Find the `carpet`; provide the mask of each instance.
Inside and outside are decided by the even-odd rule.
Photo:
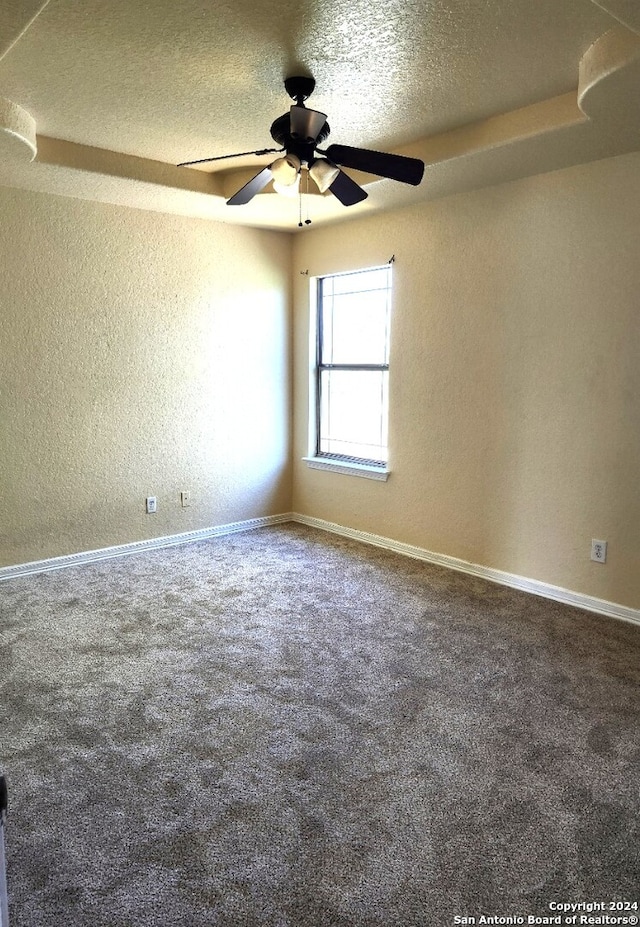
[[[559,915],[557,905],[640,900],[640,629],[299,525],[282,525],[0,583],[0,766],[7,776],[11,806],[6,830],[11,927],[169,927],[438,927],[496,915],[506,924]]]

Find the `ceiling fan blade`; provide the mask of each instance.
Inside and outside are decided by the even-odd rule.
[[[338,199],[343,205],[348,206],[353,205],[367,198],[368,193],[343,171],[339,171],[338,175],[328,188]]]
[[[276,153],[285,149],[263,149],[259,150],[237,153],[226,155],[207,158],[186,162],[182,162],[176,166],[183,167],[206,163],[226,159],[252,155],[259,156],[271,153]]]
[[[270,182],[273,176],[270,165],[264,168],[239,190],[227,201],[227,205],[245,205]]]
[[[326,114],[301,106],[297,105],[290,108],[290,132],[292,137],[307,142],[316,142],[327,120]]]
[[[341,145],[333,144],[323,153],[332,161],[340,165],[417,186],[421,181],[424,173],[424,163],[420,160],[399,155]]]

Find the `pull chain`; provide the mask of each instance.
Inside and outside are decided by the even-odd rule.
[[[306,181],[305,179],[306,187],[306,216],[305,225],[311,225],[311,220],[309,217],[309,172],[307,169],[306,174]]]
[[[306,174],[305,183],[306,205],[306,215],[307,217],[303,224],[302,217],[303,212],[302,199],[303,199],[302,184],[299,188],[299,220],[298,227],[302,228],[305,225],[310,225],[312,221],[309,217],[309,174],[307,169]]]

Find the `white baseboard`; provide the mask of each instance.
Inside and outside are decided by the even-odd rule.
[[[294,513],[291,517],[293,521],[346,537],[457,571],[482,578],[492,582],[613,618],[640,625],[640,610],[579,593],[539,581],[476,564],[457,558],[432,552],[422,548],[403,543],[381,536],[350,528],[309,516]]]
[[[82,552],[0,568],[0,581],[42,572],[46,572],[72,566],[120,557],[156,549],[163,548],[254,529],[291,521],[292,517],[290,513],[268,516],[167,536],[160,537],[94,550]]]
[[[0,568],[0,581],[133,554],[293,521],[467,574],[472,575],[503,585],[599,614],[640,625],[640,610],[579,593],[539,581],[480,565],[373,534],[297,513],[285,513],[268,516],[166,536]]]

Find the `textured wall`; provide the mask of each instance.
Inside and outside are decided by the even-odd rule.
[[[525,180],[299,236],[294,249],[296,375],[294,505],[296,511],[634,607],[640,606],[640,343],[638,233],[640,217],[640,155],[633,155]],[[308,278],[298,273],[323,274],[383,263],[395,252],[391,366],[390,479],[386,484],[307,468],[300,459],[307,451],[308,356]],[[603,566],[589,560],[591,537],[609,540],[608,562]]]
[[[631,155],[295,236],[293,266],[289,236],[35,194],[0,189],[0,346],[0,566],[295,509],[301,512],[634,607],[640,606],[640,392],[637,231],[640,214],[640,155]],[[299,459],[307,452],[308,278],[298,272],[327,273],[384,262],[395,252],[395,300],[392,344],[391,477],[387,484],[307,469]],[[295,288],[295,491],[292,505],[290,460],[289,281]],[[606,566],[588,560],[591,536],[610,541]],[[143,513],[146,494],[158,496],[158,515]],[[180,509],[180,489],[192,492],[192,508]]]
[[[1,321],[0,416],[2,439],[0,445],[0,566],[230,522],[290,510],[290,237],[284,235],[0,188]],[[158,497],[158,514],[145,515],[144,500],[147,493]],[[192,492],[192,507],[180,508],[180,490]]]

